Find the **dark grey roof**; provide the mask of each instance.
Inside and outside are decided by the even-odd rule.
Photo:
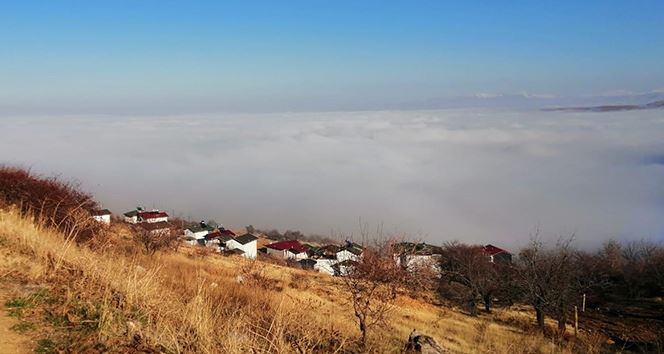
[[[340,249],[339,252],[345,250],[346,250],[351,253],[355,255],[361,255],[363,251],[362,250],[361,248],[351,247],[345,247],[347,248]]]
[[[241,236],[236,237],[235,240],[236,241],[241,244],[243,244],[243,245],[256,240],[259,238],[255,236],[252,234],[248,233]]]
[[[207,231],[209,232],[215,230],[215,228],[210,226],[206,226],[204,227],[199,224],[193,224],[189,226],[188,225],[187,229],[194,233],[200,232],[203,231]]]
[[[124,216],[129,217],[133,217],[138,215],[138,211],[137,210],[134,210],[124,213]]]
[[[111,215],[111,212],[107,209],[99,209],[101,210],[96,210],[92,211],[92,215],[97,216],[107,215]]]
[[[234,237],[232,237],[228,235],[223,235],[217,238],[220,242],[226,242],[234,239],[232,238]]]

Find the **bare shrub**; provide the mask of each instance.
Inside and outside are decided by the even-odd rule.
[[[477,316],[477,304],[478,298],[482,301],[487,312],[491,311],[494,296],[500,291],[502,286],[506,285],[502,268],[507,268],[507,266],[491,262],[483,251],[482,246],[474,245],[468,245],[456,242],[451,242],[444,245],[441,261],[441,294],[453,294],[456,299],[465,302],[471,316]],[[462,286],[452,286],[452,282]]]
[[[68,239],[73,239],[80,243],[90,240],[102,226],[91,218],[90,212],[99,207],[92,196],[81,191],[77,183],[62,180],[57,177],[46,177],[34,174],[28,170],[16,167],[0,166],[0,200],[10,205],[16,205],[22,214],[34,216],[40,222],[46,226],[58,228]]]
[[[180,237],[180,230],[172,225],[168,225],[165,229],[155,229],[149,226],[154,224],[139,224],[134,227],[135,237],[136,241],[141,244],[146,254],[152,255],[161,250],[172,249],[179,243]]]
[[[275,290],[280,290],[278,286],[279,282],[266,276],[266,265],[255,260],[244,260],[236,278],[236,282],[246,284],[264,289]]]

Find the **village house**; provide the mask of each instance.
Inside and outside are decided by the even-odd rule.
[[[350,241],[345,241],[345,245],[339,248],[336,252],[336,258],[338,262],[350,261],[357,262],[360,260],[363,250],[362,246],[358,244],[354,243]]]
[[[482,247],[483,252],[487,255],[492,263],[510,263],[512,260],[512,254],[505,250],[490,244],[488,244]]]
[[[327,245],[317,248],[309,248],[308,252],[310,257],[315,259],[316,263],[312,265],[314,269],[322,273],[330,275],[345,275],[347,272],[347,266],[355,264],[361,259],[363,251],[362,246],[347,240],[343,246],[337,245]]]
[[[266,245],[267,254],[283,259],[291,259],[298,260],[308,258],[305,247],[297,240],[286,240],[276,242]]]
[[[144,223],[149,223],[168,222],[168,213],[154,209],[150,211],[146,211],[141,207],[137,207],[136,210],[130,211],[123,214],[125,222],[133,224]]]
[[[322,273],[330,275],[335,275],[334,265],[338,263],[337,259],[335,258],[319,258],[315,259],[316,263],[314,265],[314,269]]]
[[[205,222],[201,221],[200,223],[193,224],[184,229],[184,237],[187,243],[192,245],[199,244],[206,244],[205,239],[207,235],[211,232],[215,230],[215,228],[207,225]]]
[[[234,238],[231,238],[225,242],[225,248],[230,251],[242,251],[242,256],[251,259],[255,259],[257,255],[257,242],[258,238],[252,234],[248,233]]]
[[[99,210],[94,210],[91,214],[92,218],[97,221],[105,224],[109,225],[111,221],[111,212],[107,209],[103,209]]]
[[[205,246],[210,247],[217,248],[219,252],[226,251],[226,242],[233,239],[237,235],[233,231],[226,229],[217,229],[205,235]]]
[[[393,245],[392,248],[395,260],[398,265],[404,269],[411,271],[425,267],[429,267],[435,271],[439,271],[439,265],[443,248],[425,243],[400,242]]]

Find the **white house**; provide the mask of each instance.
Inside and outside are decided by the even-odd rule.
[[[194,245],[200,242],[198,240],[205,240],[206,236],[210,233],[216,229],[207,225],[203,222],[200,223],[192,225],[184,229],[184,236],[187,243]]]
[[[316,263],[313,268],[321,273],[322,273],[330,275],[334,275],[335,271],[333,266],[337,263],[338,263],[336,259],[321,258],[317,259],[316,258]]]
[[[433,272],[440,272],[440,262],[442,251],[440,247],[424,243],[401,242],[393,245],[394,258],[397,264],[404,269],[410,271],[414,271],[418,269],[430,268]]]
[[[124,221],[128,223],[135,224],[139,223],[138,222],[138,216],[139,210],[137,209],[138,210],[134,210],[124,213]]]
[[[125,222],[133,224],[142,223],[147,223],[168,222],[168,213],[154,209],[151,211],[146,211],[140,207],[136,207],[138,209],[127,212],[123,214]]]
[[[102,209],[100,210],[96,210],[91,213],[93,219],[97,221],[108,225],[111,221],[111,212],[107,209]]]
[[[355,248],[343,248],[336,252],[336,258],[338,262],[343,262],[348,260],[356,262],[360,260],[362,251]]]
[[[420,269],[429,268],[434,271],[440,271],[440,265],[441,254],[401,254],[403,255],[398,255],[395,259],[398,265],[409,271],[414,271]]]
[[[242,255],[247,258],[255,259],[257,255],[257,243],[258,237],[255,236],[249,233],[233,238],[225,242],[226,249],[230,251],[235,250],[239,250],[243,251]]]
[[[302,251],[294,249],[290,249],[286,250],[286,259],[300,260],[308,258],[306,251]]]
[[[217,229],[205,235],[203,241],[206,247],[216,248],[217,251],[221,252],[227,250],[226,246],[226,242],[227,242],[237,235],[230,230],[222,229]],[[188,244],[195,244],[200,241],[190,236],[185,236],[185,239],[189,240]]]

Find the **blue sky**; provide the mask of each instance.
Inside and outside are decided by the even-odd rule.
[[[40,110],[113,112],[119,106],[143,112],[169,107],[186,111],[198,107],[224,110],[337,109],[378,106],[391,102],[403,102],[482,93],[531,93],[561,95],[593,95],[619,91],[644,92],[664,88],[664,1],[647,1],[262,1],[222,2],[214,1],[28,1],[0,2],[0,109],[21,111]]]

